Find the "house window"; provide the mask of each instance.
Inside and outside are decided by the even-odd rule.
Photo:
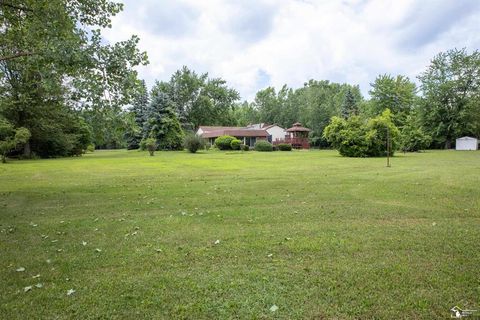
[[[256,142],[256,137],[245,137],[245,144],[251,147],[255,147],[254,146]]]

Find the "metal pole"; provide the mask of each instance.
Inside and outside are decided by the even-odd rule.
[[[391,167],[390,162],[390,138],[389,129],[387,126],[387,167]]]

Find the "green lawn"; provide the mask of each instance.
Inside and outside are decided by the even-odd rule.
[[[385,158],[357,159],[339,157],[335,151],[304,151],[267,153],[211,151],[207,153],[158,152],[153,158],[140,151],[100,151],[77,158],[9,162],[0,166],[0,318],[5,319],[143,319],[164,318],[201,319],[296,319],[300,318],[371,319],[421,319],[448,318],[451,306],[480,309],[480,152],[433,151],[395,156],[391,168],[385,168]],[[279,306],[277,311],[269,311],[273,305]],[[26,286],[33,286],[30,291],[24,292]]]

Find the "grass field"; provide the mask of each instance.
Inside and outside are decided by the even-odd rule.
[[[451,306],[480,309],[480,152],[433,151],[395,156],[391,168],[385,168],[385,158],[363,159],[342,158],[333,151],[304,151],[267,153],[211,151],[207,153],[158,152],[153,158],[140,151],[98,151],[78,158],[25,161],[12,161],[0,167],[0,319],[149,319],[162,318],[209,319],[324,319],[423,319],[448,318]]]

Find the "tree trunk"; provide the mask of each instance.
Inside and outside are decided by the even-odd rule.
[[[445,142],[445,149],[447,149],[447,150],[451,148],[451,140],[449,139],[448,138]]]
[[[24,146],[23,153],[24,157],[29,158],[31,157],[31,150],[30,143],[28,140],[27,142]]]

